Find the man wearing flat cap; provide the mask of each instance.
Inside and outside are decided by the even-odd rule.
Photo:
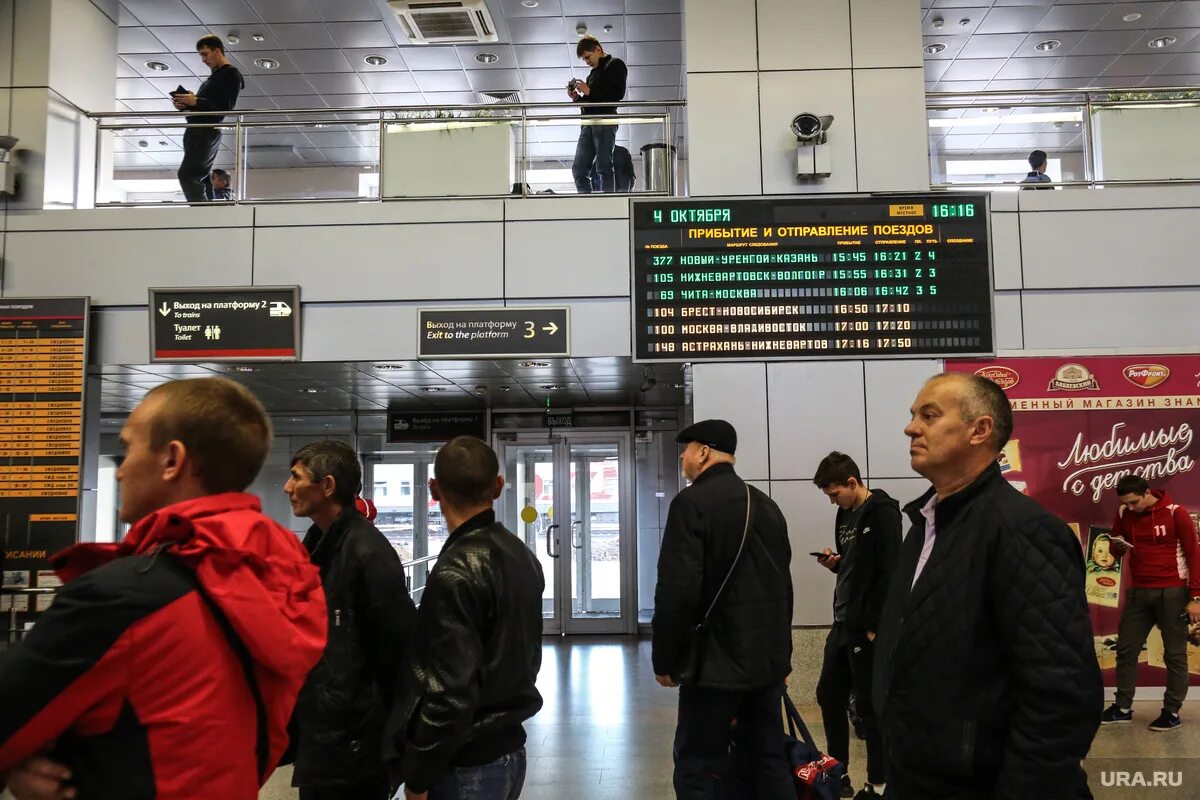
[[[739,743],[747,754],[758,800],[784,800],[795,796],[783,747],[781,700],[791,661],[792,584],[790,574],[791,553],[784,516],[770,497],[745,483],[734,471],[737,431],[725,420],[704,420],[682,430],[675,439],[684,446],[680,459],[684,476],[692,483],[671,502],[659,559],[653,626],[653,668],[662,687],[679,688],[679,709],[674,748],[674,785],[677,799],[715,798],[714,768],[728,750],[735,721]]]

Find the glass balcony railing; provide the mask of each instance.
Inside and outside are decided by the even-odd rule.
[[[567,195],[602,192],[656,196],[674,195],[679,184],[675,144],[683,129],[676,119],[682,101],[621,103],[611,115],[581,117],[577,103],[545,103],[338,109],[298,109],[225,113],[220,124],[189,124],[181,112],[92,114],[97,124],[96,159],[96,206],[187,203],[177,175],[184,154],[183,141],[188,129],[217,130],[222,134],[214,167],[217,190],[205,190],[215,203],[376,200]],[[580,139],[614,142],[612,183],[606,186],[602,163],[575,157]],[[222,172],[228,176],[228,189],[221,192]],[[193,116],[221,116],[212,112]]]
[[[986,188],[1016,190],[1031,169],[1028,159],[1034,150],[1047,153],[1047,173],[1056,188],[1092,188],[1115,185],[1200,183],[1200,150],[1195,144],[1200,138],[1200,87],[1127,90],[1093,89],[1065,91],[990,92],[970,94],[931,93],[926,96],[932,186],[950,188]]]

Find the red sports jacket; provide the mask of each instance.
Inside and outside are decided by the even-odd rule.
[[[1121,505],[1113,524],[1112,535],[1119,535],[1135,546],[1128,551],[1116,544],[1112,552],[1123,556],[1131,587],[1157,589],[1188,586],[1193,596],[1200,595],[1200,546],[1195,525],[1186,509],[1174,503],[1164,490],[1151,490],[1159,501],[1145,512],[1131,512]]]
[[[0,656],[0,774],[41,751],[70,765],[80,797],[253,800],[287,745],[287,724],[301,686],[325,647],[327,618],[319,575],[297,537],[263,515],[256,496],[231,492],[177,503],[140,520],[119,545],[76,545],[55,557],[54,564],[66,585],[23,643]],[[245,667],[249,666],[261,703],[256,702]],[[237,639],[229,637],[218,616],[224,617]]]

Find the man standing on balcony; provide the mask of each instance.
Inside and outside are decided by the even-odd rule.
[[[616,114],[615,105],[587,105],[580,108],[584,119],[572,168],[573,177],[578,193],[589,193],[593,192],[592,175],[599,175],[601,192],[611,193],[616,191],[613,155],[617,130],[616,121],[601,119],[605,115]],[[577,56],[592,69],[584,82],[574,79],[568,84],[567,94],[575,103],[586,100],[615,102],[623,99],[626,91],[627,67],[622,60],[606,53],[598,40],[591,36],[584,36],[577,44]]]
[[[355,499],[361,484],[361,470],[355,450],[342,442],[328,441],[306,444],[294,455],[285,489],[296,517],[309,517],[313,523],[303,542],[320,572],[328,607],[328,641],[323,657],[310,674],[297,700],[291,728],[295,764],[293,778],[302,800],[386,800],[392,796],[383,757],[383,732],[401,665],[411,639],[416,614],[398,554],[380,531],[357,509]]]
[[[177,110],[214,111],[229,111],[234,108],[240,89],[244,87],[244,81],[239,72],[227,59],[223,41],[216,35],[206,35],[197,41],[197,51],[205,65],[212,70],[210,77],[202,83],[197,92],[172,92],[173,104]],[[189,203],[206,202],[211,196],[210,176],[219,148],[222,133],[215,127],[190,127],[185,130],[183,138],[183,158],[178,171],[178,178],[185,197]],[[185,117],[190,125],[215,124],[224,121],[224,116],[192,116]]]

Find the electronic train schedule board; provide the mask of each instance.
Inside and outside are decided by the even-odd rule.
[[[933,194],[633,201],[631,215],[633,353],[638,362],[942,357],[994,353],[988,202],[987,195]]]

